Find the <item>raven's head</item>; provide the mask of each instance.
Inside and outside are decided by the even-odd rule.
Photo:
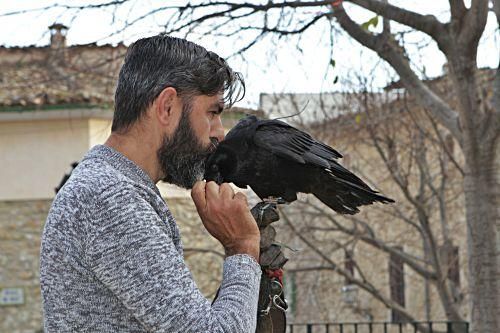
[[[246,115],[246,117],[240,119],[236,125],[226,134],[225,139],[231,140],[232,138],[236,136],[240,136],[247,130],[251,128],[251,126],[258,122],[259,119],[256,116],[252,115]]]
[[[218,147],[214,153],[209,156],[205,165],[205,175],[204,177],[206,181],[214,181],[219,185],[225,182],[232,182],[231,176],[236,169],[237,165],[237,160],[234,152],[229,149],[225,149],[223,141]]]
[[[258,120],[258,118],[254,115],[248,114],[247,113],[245,117],[240,119],[235,127],[244,127],[249,126],[257,122]]]

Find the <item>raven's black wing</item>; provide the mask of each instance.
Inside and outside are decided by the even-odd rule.
[[[259,147],[271,151],[275,156],[311,167],[319,167],[320,169],[315,171],[311,170],[308,180],[311,191],[320,200],[339,213],[348,214],[354,214],[358,212],[358,206],[370,204],[376,201],[387,203],[393,200],[380,195],[355,175],[338,163],[336,159],[343,156],[337,151],[325,144],[314,139],[310,135],[280,121],[274,120],[263,120],[258,123],[253,138],[254,143]]]
[[[267,150],[280,157],[302,164],[309,164],[328,169],[333,165],[343,168],[334,161],[343,156],[332,148],[325,144],[314,139],[310,135],[291,126],[283,122],[276,120],[260,120],[256,129],[253,142],[258,146]]]
[[[295,128],[283,122],[276,120],[260,120],[254,135],[254,143],[261,148],[267,149],[277,156],[302,164],[319,167],[328,173],[338,181],[350,186],[358,187],[359,189],[372,191],[369,186],[358,177],[338,163],[335,159],[342,158],[341,154],[329,146],[312,138],[309,134]]]

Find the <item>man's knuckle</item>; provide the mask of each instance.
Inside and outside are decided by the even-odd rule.
[[[223,183],[221,186],[221,190],[225,192],[232,192],[232,190],[231,186],[227,183]]]
[[[236,210],[240,213],[244,212],[246,207],[244,203],[245,202],[243,202],[239,200],[238,200],[235,202]]]

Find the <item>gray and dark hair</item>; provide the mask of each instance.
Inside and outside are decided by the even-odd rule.
[[[112,126],[112,132],[125,130],[142,116],[165,87],[174,87],[185,103],[189,103],[192,97],[196,95],[206,95],[211,96],[224,92],[224,103],[230,106],[244,97],[245,91],[245,84],[241,74],[232,70],[224,59],[212,52],[192,42],[162,34],[156,36],[140,39],[135,42],[128,48],[124,63],[120,71],[115,96],[115,109]]]

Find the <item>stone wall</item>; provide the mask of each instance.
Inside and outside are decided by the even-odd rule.
[[[24,305],[0,306],[0,332],[11,333],[26,333],[37,332],[42,326],[41,299],[39,284],[39,258],[40,238],[44,222],[50,206],[50,200],[39,200],[35,201],[0,201],[0,288],[22,287],[24,292]]]

